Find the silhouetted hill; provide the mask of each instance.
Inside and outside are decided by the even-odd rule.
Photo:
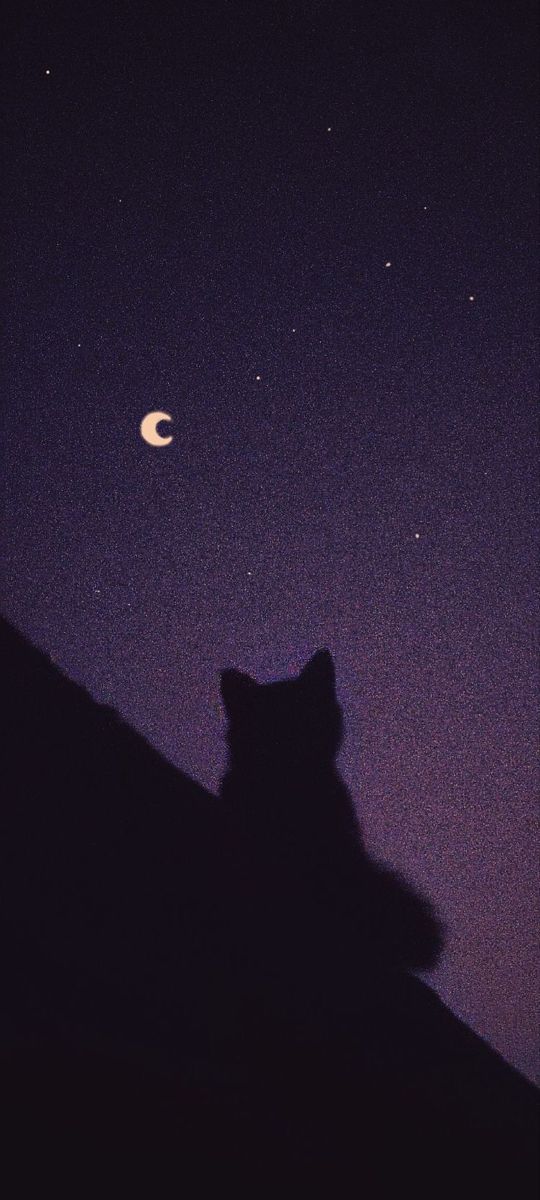
[[[116,1045],[120,1036],[158,1053],[157,1021],[169,1057],[171,1027],[178,1028],[178,997],[175,993],[173,1016],[165,985],[182,976],[182,994],[196,986],[194,964],[200,963],[202,972],[214,969],[210,941],[218,958],[224,940],[215,931],[221,915],[216,898],[227,849],[220,802],[169,764],[111,710],[96,703],[19,634],[3,622],[0,645],[6,693],[5,741],[7,782],[0,814],[1,858],[1,921],[16,937],[11,950],[18,960],[12,979],[13,989],[18,987],[17,1008],[47,1031],[56,1029],[63,1035],[111,1037]],[[196,1002],[202,1005],[210,984],[203,977]],[[40,963],[38,992],[33,974]],[[130,1012],[137,1013],[131,1029]]]
[[[317,655],[298,680],[263,686],[226,671],[221,684],[229,718],[229,769],[217,798],[168,763],[111,710],[96,703],[7,622],[0,623],[0,644],[4,686],[4,785],[0,813],[0,950],[3,968],[0,1013],[2,1128],[13,1173],[10,1195],[28,1195],[29,1172],[38,1162],[43,1183],[72,1196],[142,1194],[151,1196],[220,1194],[227,1185],[243,1196],[389,1196],[412,1190],[418,1195],[533,1196],[536,1121],[536,1091],[459,1021],[410,970],[435,961],[442,948],[442,931],[428,903],[386,868],[368,859],[346,790],[334,770],[342,723],[329,656]]]

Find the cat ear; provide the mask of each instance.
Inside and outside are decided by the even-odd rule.
[[[221,671],[220,684],[221,694],[226,710],[232,712],[250,698],[257,685],[255,681],[248,675],[233,668]]]
[[[321,649],[315,653],[300,673],[300,680],[312,690],[335,693],[335,674],[332,656],[327,649]]]

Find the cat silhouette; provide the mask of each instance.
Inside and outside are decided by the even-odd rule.
[[[343,713],[337,699],[334,664],[328,649],[317,651],[296,678],[261,684],[234,668],[221,674],[221,693],[227,717],[228,765],[219,793],[233,813],[237,823],[239,844],[243,845],[244,915],[235,922],[243,925],[246,939],[259,952],[259,967],[267,993],[270,982],[280,987],[289,1004],[300,1004],[305,1017],[307,988],[310,1005],[331,1003],[331,995],[352,999],[359,986],[364,989],[367,970],[428,969],[434,966],[443,947],[443,929],[430,906],[400,876],[368,856],[352,799],[334,763],[343,738]]]

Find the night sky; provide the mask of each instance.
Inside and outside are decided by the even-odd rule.
[[[174,763],[215,791],[225,766],[224,717],[219,698],[219,671],[233,665],[263,681],[297,672],[314,651],[326,645],[334,656],[346,735],[338,763],[357,805],[367,845],[428,893],[449,925],[445,958],[430,981],[454,1010],[528,1075],[536,1073],[536,677],[537,243],[537,166],[534,83],[535,7],[515,0],[436,3],[239,2],[26,4],[22,0],[4,42],[4,110],[7,116],[4,461],[3,612],[99,701],[112,705]],[[171,414],[172,444],[155,449],[141,439],[139,422],[153,409]]]

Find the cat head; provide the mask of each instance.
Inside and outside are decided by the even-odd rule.
[[[309,661],[296,678],[260,685],[249,675],[234,669],[227,669],[221,673],[221,693],[228,720],[228,742],[232,760],[239,764],[265,767],[265,771],[291,770],[298,766],[304,770],[333,761],[341,741],[341,709],[336,698],[334,664],[329,650],[319,650]]]

